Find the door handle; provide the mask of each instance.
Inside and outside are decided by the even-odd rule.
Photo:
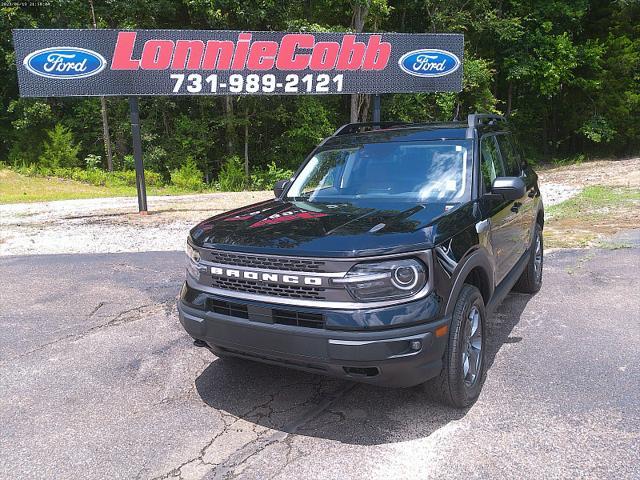
[[[518,202],[514,202],[514,203],[511,208],[511,211],[514,213],[518,213],[519,209],[522,205],[522,203]]]

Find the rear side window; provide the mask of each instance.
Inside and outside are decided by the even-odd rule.
[[[491,135],[482,138],[481,143],[481,171],[485,188],[485,192],[489,192],[496,177],[502,177],[506,175],[499,155],[496,143],[495,136]]]
[[[521,176],[521,160],[519,155],[514,147],[509,135],[496,135],[502,156],[503,161],[505,165],[507,176]]]

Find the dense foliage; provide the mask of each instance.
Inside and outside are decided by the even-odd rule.
[[[637,154],[640,149],[640,2],[636,0],[434,0],[306,0],[298,2],[283,0],[107,0],[94,3],[98,28],[154,28],[348,31],[361,28],[365,31],[427,32],[461,32],[465,34],[464,90],[460,93],[384,95],[382,99],[383,118],[419,121],[460,118],[472,111],[504,112],[519,127],[524,147],[534,159]],[[199,189],[204,182],[220,181],[225,188],[236,189],[252,184],[264,187],[286,169],[295,168],[314,144],[350,118],[351,100],[347,95],[315,97],[162,97],[141,99],[142,128],[146,168],[183,185]],[[11,28],[85,28],[93,26],[90,3],[85,0],[58,0],[27,6],[6,1],[0,9],[0,159],[12,165],[72,168],[94,166],[98,157],[107,166],[99,99],[18,99]],[[125,98],[108,98],[107,105],[114,168],[122,171],[132,167],[128,104]],[[367,119],[369,102],[363,101],[356,116]]]

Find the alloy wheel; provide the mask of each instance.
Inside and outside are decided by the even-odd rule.
[[[480,311],[476,305],[473,305],[468,313],[464,328],[462,359],[463,372],[465,384],[470,387],[476,383],[480,375],[481,364],[482,360],[482,324]]]
[[[536,236],[535,250],[534,255],[534,271],[536,283],[540,283],[542,275],[543,253],[541,234],[538,233]]]

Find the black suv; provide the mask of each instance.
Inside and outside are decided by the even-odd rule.
[[[473,114],[466,123],[401,124],[388,122],[345,125],[322,142],[309,156],[292,179],[276,183],[275,198],[211,218],[192,228],[187,244],[187,277],[178,302],[180,321],[198,346],[206,346],[218,357],[237,357],[380,385],[404,387],[425,383],[444,402],[460,408],[472,404],[479,395],[485,370],[486,316],[513,287],[530,294],[539,290],[542,278],[544,214],[536,175],[523,158],[502,116]]]

